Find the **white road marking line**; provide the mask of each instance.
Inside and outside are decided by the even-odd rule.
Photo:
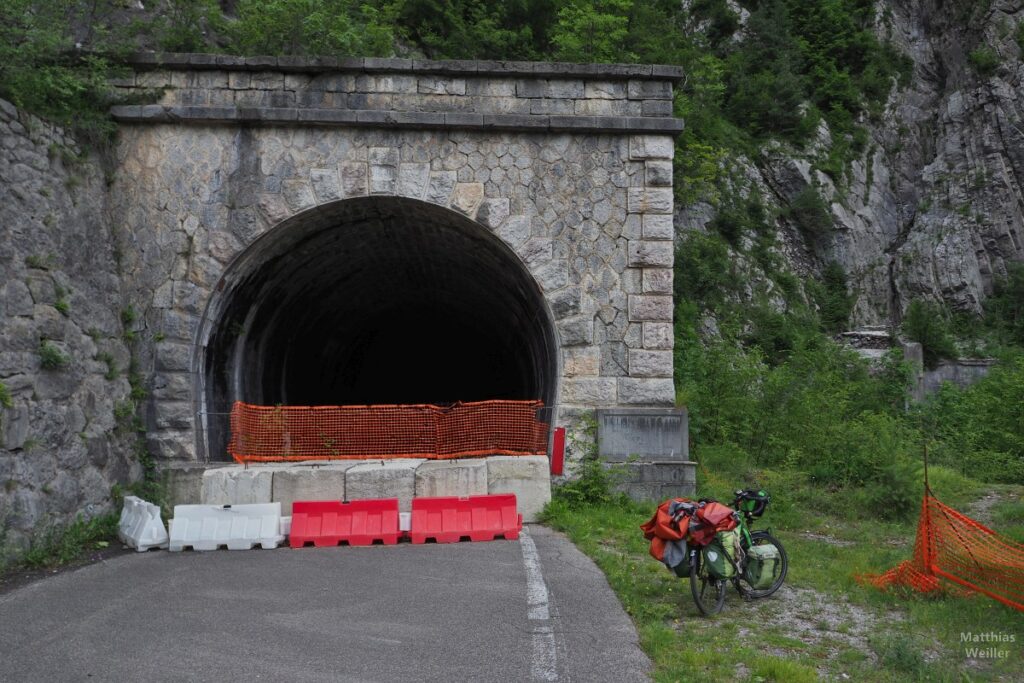
[[[527,580],[528,617],[532,620],[549,620],[548,593],[543,577],[539,557],[535,544],[526,529],[522,530],[520,538]]]
[[[534,542],[525,527],[520,534],[520,541],[526,573],[527,585],[528,620],[546,623],[550,618],[550,613],[547,587],[543,578],[539,556]],[[555,635],[552,626],[538,623],[532,627],[532,648],[531,675],[534,681],[558,681]]]
[[[555,635],[551,627],[538,626],[534,628],[532,645],[531,678],[536,681],[558,681]]]

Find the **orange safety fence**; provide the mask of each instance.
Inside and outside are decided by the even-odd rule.
[[[262,406],[235,402],[230,415],[231,437],[228,449],[235,460],[242,463],[255,462],[374,458],[415,458],[444,459],[488,455],[544,455],[547,451],[548,424],[537,417],[544,404],[539,401],[494,400],[469,403],[458,403],[448,407],[431,405],[309,406]]]
[[[1024,546],[1001,536],[978,522],[943,504],[926,487],[915,543],[913,557],[881,575],[860,577],[865,581],[881,589],[893,586],[902,586],[923,593],[931,593],[944,589],[941,579],[949,581],[959,587],[978,592],[1019,610],[1024,610]]]

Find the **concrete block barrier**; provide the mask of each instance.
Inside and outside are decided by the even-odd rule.
[[[550,477],[550,466],[546,456],[496,456],[487,459],[488,473],[488,493],[492,495],[502,493],[510,493],[515,494],[520,512],[527,523],[538,522],[543,507],[551,500]]]
[[[230,550],[248,550],[258,545],[265,550],[275,548],[284,541],[280,503],[262,503],[235,505],[179,505],[175,507],[174,517],[171,521],[169,551],[179,551],[189,548],[198,551],[216,550],[225,547]]]
[[[118,525],[118,536],[121,541],[139,552],[143,552],[155,548],[164,548],[168,547],[169,537],[168,532],[162,520],[160,508],[156,505],[134,496],[125,496],[124,502]]]

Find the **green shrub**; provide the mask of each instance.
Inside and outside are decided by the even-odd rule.
[[[914,300],[909,304],[902,327],[903,332],[910,340],[921,343],[926,367],[933,368],[944,358],[954,358],[958,355],[956,347],[949,330],[949,325],[940,307],[929,302]]]
[[[994,49],[986,45],[977,48],[969,54],[969,61],[979,75],[986,78],[992,76],[1001,63],[1001,59]]]
[[[0,381],[0,407],[7,408],[13,407],[13,400],[10,391],[4,383]]]
[[[63,368],[68,364],[70,359],[66,356],[55,346],[48,341],[43,341],[40,346],[38,351],[42,368],[48,370],[55,370]]]
[[[604,504],[622,498],[621,494],[614,493],[612,489],[618,477],[617,471],[600,460],[596,445],[597,423],[593,415],[584,416],[580,430],[570,432],[570,451],[582,451],[582,457],[573,474],[573,478],[555,487],[552,492],[552,501],[554,505],[569,509],[577,509],[584,506]]]
[[[812,241],[830,231],[833,223],[828,203],[824,200],[815,186],[809,185],[792,198],[785,214],[791,218],[805,239]]]
[[[228,26],[216,0],[166,0],[160,13],[154,17],[148,30],[155,38],[161,50],[172,52],[203,52],[212,51],[215,39],[222,36]]]
[[[706,306],[722,300],[727,292],[732,291],[737,285],[732,266],[732,258],[727,244],[719,237],[690,231],[682,236],[679,247],[676,251],[674,289],[676,301],[687,301],[698,302]]]
[[[116,101],[107,79],[118,70],[113,66],[125,52],[132,50],[131,23],[113,18],[117,9],[114,3],[41,2],[37,0],[8,0],[0,6],[0,95],[28,111],[65,127],[88,139],[100,139],[112,134],[115,125],[108,115],[109,106]],[[81,50],[75,43],[84,40]]]
[[[821,295],[815,299],[819,309],[822,325],[827,332],[834,333],[842,331],[846,329],[853,307],[854,299],[847,290],[847,277],[844,269],[839,263],[832,261],[825,267],[822,278],[823,284]]]
[[[376,5],[355,0],[239,0],[235,7],[237,19],[228,29],[231,39],[228,45],[229,51],[239,54],[348,56],[384,56],[392,54],[394,47],[393,20],[393,5],[380,3]]]
[[[1008,264],[1006,277],[995,279],[993,293],[985,303],[986,321],[989,326],[1004,334],[1009,342],[1024,347],[1024,262]]]
[[[931,452],[932,461],[946,465],[974,479],[991,482],[1024,483],[1024,423],[1021,419],[1020,405],[1024,405],[1024,353],[1004,357],[1000,364],[992,368],[987,376],[965,390],[951,384],[945,385],[921,407],[917,416],[935,445]]]
[[[590,0],[586,2],[569,2],[559,8],[556,23],[551,34],[551,42],[554,48],[554,55],[559,61],[580,62],[634,62],[638,58],[629,48],[629,23],[633,0]]]
[[[765,210],[759,195],[752,195],[746,199],[736,204],[727,203],[719,206],[715,216],[708,224],[708,228],[715,231],[734,247],[738,245],[743,235],[758,232],[763,232],[765,228],[766,216]]]

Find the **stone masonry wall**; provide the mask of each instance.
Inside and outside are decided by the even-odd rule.
[[[33,531],[107,511],[112,484],[132,481],[140,477],[140,465],[130,457],[129,437],[117,432],[115,408],[129,397],[129,352],[123,340],[120,284],[111,234],[105,216],[105,175],[97,159],[81,156],[79,146],[66,134],[0,100],[0,382],[3,386],[0,409],[0,561],[26,547]],[[57,367],[44,367],[44,355]]]
[[[112,211],[132,247],[125,252],[124,272],[133,305],[140,313],[140,335],[158,340],[151,349],[140,348],[140,365],[152,389],[147,416],[152,450],[165,458],[195,459],[195,344],[208,300],[232,260],[248,245],[282,221],[324,203],[370,194],[405,196],[440,204],[475,219],[506,242],[525,263],[549,300],[562,350],[560,406],[575,409],[622,405],[671,405],[674,399],[672,356],[671,138],[477,133],[469,131],[431,132],[266,127],[241,131],[222,126],[162,126],[126,126],[121,135]]]
[[[234,260],[249,245],[282,222],[326,204],[367,195],[415,198],[467,216],[502,239],[522,260],[543,291],[555,321],[561,359],[557,401],[562,424],[598,406],[672,406],[673,138],[681,123],[671,116],[672,81],[680,76],[677,69],[637,65],[581,65],[356,59],[335,61],[195,55],[150,55],[139,58],[137,72],[117,85],[154,103],[119,107],[113,112],[121,124],[111,212],[132,248],[125,250],[126,291],[140,314],[141,336],[160,340],[139,350],[140,367],[153,391],[145,412],[151,451],[169,460],[221,459],[197,449],[196,430],[201,428],[199,359],[208,303]]]

